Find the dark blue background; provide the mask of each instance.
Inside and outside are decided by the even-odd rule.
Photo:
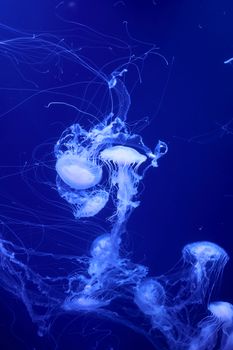
[[[129,113],[129,121],[135,121],[149,115],[151,122],[142,132],[144,142],[152,148],[159,138],[168,144],[169,152],[160,162],[158,169],[151,169],[143,181],[145,188],[141,196],[141,205],[132,216],[129,223],[128,243],[133,252],[133,259],[149,266],[152,274],[162,274],[175,264],[180,257],[182,247],[188,243],[200,240],[209,240],[221,245],[233,258],[233,190],[232,185],[233,117],[233,65],[225,65],[224,61],[233,55],[233,6],[230,0],[160,1],[97,1],[65,1],[62,9],[64,18],[85,24],[101,32],[115,36],[124,40],[128,39],[123,22],[127,21],[131,35],[141,41],[153,42],[160,47],[160,53],[168,59],[170,64],[167,68],[159,57],[153,56],[146,60],[142,76],[143,82],[132,91],[132,106]],[[48,139],[57,139],[62,129],[72,123],[72,113],[67,114],[63,126],[57,126],[56,122],[62,120],[64,111],[57,108],[56,112],[44,109],[44,100],[37,99],[24,104],[0,118],[0,165],[15,166],[30,158],[37,145]],[[38,32],[66,29],[66,24],[57,17],[55,8],[58,2],[45,0],[9,0],[0,6],[0,21],[12,27]],[[1,349],[49,349],[55,347],[51,339],[38,339],[23,306],[11,299],[3,292],[1,297],[0,330]],[[60,340],[59,349],[108,349],[150,349],[151,345],[146,340],[121,326],[93,319],[93,326],[105,330],[112,330],[107,338],[99,330],[97,338],[100,345],[94,343],[95,335],[82,337],[80,327],[83,321],[77,320],[64,333]],[[15,177],[8,177],[0,181],[0,193],[7,197],[25,199],[25,205],[38,206],[36,197],[31,198],[30,191],[25,189]],[[231,259],[226,268],[217,298],[233,302],[233,287],[232,283],[233,263]],[[9,62],[1,58],[0,76],[3,80],[0,86],[20,85],[21,81]],[[2,88],[0,97],[2,114],[7,111],[25,96],[19,92],[9,92]],[[58,320],[55,329],[63,328],[72,319],[67,316]],[[43,203],[43,210],[52,211],[51,205]],[[128,82],[131,90],[134,82],[130,75]],[[2,175],[13,172],[2,167]],[[97,59],[101,61],[101,55],[98,50]],[[67,223],[71,214],[67,210]],[[1,32],[1,40],[5,39]]]

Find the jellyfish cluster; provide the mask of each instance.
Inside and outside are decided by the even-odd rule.
[[[29,248],[25,245],[11,241],[2,233],[0,240],[0,276],[1,286],[24,303],[33,322],[37,325],[39,336],[47,335],[51,328],[51,320],[65,313],[84,315],[95,314],[120,323],[145,336],[156,349],[187,350],[233,350],[233,305],[224,301],[211,301],[212,293],[228,260],[228,256],[224,249],[214,243],[205,241],[189,243],[183,248],[180,262],[166,274],[158,276],[151,276],[148,266],[134,262],[132,256],[123,249],[127,223],[131,214],[139,205],[139,186],[147,171],[158,166],[158,160],[167,153],[167,144],[159,140],[153,149],[146,146],[141,136],[131,131],[126,121],[130,102],[130,98],[122,78],[122,71],[114,71],[109,79],[104,81],[110,92],[117,95],[119,106],[117,113],[112,112],[89,128],[85,128],[79,123],[75,123],[64,130],[54,147],[54,173],[55,185],[59,200],[67,202],[77,222],[85,222],[99,216],[105,217],[109,224],[108,231],[104,230],[90,242],[89,249],[84,256],[73,256],[51,253]],[[46,273],[36,270],[36,264],[30,262],[44,259],[49,262],[50,258],[62,267],[67,262],[74,262],[76,268],[64,273],[58,268]]]

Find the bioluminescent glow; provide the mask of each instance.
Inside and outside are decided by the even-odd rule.
[[[130,105],[130,97],[123,80],[133,58],[107,75],[94,67],[80,54],[70,48],[62,41],[56,42],[53,36],[40,35],[31,37],[26,34],[1,42],[0,50],[7,56],[15,56],[24,63],[42,67],[51,56],[71,60],[74,64],[79,64],[94,76],[88,86],[98,80],[108,93],[108,113],[92,120],[88,128],[76,121],[66,128],[54,144],[54,153],[48,167],[52,170],[54,180],[53,187],[57,192],[56,202],[65,203],[73,214],[77,224],[90,229],[86,220],[91,220],[100,215],[109,225],[108,229],[103,228],[101,233],[92,233],[93,240],[84,255],[71,255],[47,249],[43,251],[40,247],[41,243],[35,248],[23,242],[16,231],[13,235],[6,221],[0,240],[0,273],[1,287],[11,293],[23,302],[32,320],[38,326],[38,335],[43,336],[50,332],[51,322],[60,315],[66,313],[81,315],[95,314],[113,321],[121,323],[148,338],[156,349],[187,350],[212,350],[216,349],[229,350],[233,349],[233,306],[227,302],[211,300],[212,291],[228,260],[228,256],[224,249],[213,243],[205,241],[187,244],[182,251],[181,261],[173,269],[161,276],[150,276],[149,267],[136,263],[122,248],[126,226],[131,214],[139,205],[139,185],[148,171],[155,171],[161,157],[165,155],[168,149],[164,141],[156,141],[152,148],[146,146],[141,136],[135,133],[127,123],[127,115]],[[46,270],[42,268],[43,261],[50,267]],[[52,102],[48,105],[59,104],[60,102]],[[75,238],[72,245],[75,251]],[[42,93],[34,90],[33,94]],[[70,105],[62,101],[62,105]]]
[[[159,141],[153,153],[144,143],[139,135],[132,134],[127,130],[125,122],[118,117],[116,118],[107,118],[88,131],[84,130],[79,124],[75,124],[65,130],[55,147],[57,178],[57,187],[60,195],[72,205],[74,209],[74,214],[77,218],[94,216],[106,205],[112,192],[116,190],[117,192],[116,198],[112,197],[119,219],[124,222],[125,216],[130,209],[137,206],[138,202],[134,201],[134,197],[137,193],[137,187],[140,180],[144,175],[145,169],[140,176],[140,165],[148,160],[151,166],[157,166],[157,161],[167,150],[166,143]],[[105,169],[106,175],[103,177],[103,169]]]

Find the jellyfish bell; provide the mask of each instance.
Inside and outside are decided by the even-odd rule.
[[[102,175],[102,168],[93,162],[87,160],[87,159],[83,158],[78,155],[73,155],[69,153],[64,153],[61,157],[57,159],[56,166],[56,170],[61,179],[69,186],[77,190],[81,190],[88,189],[96,185],[101,181]]]
[[[220,260],[222,261],[222,260],[227,262],[228,258],[228,256],[225,250],[216,244],[211,242],[205,241],[200,241],[202,242],[197,242],[189,244],[184,247],[182,252],[184,260],[190,262],[190,261],[194,261],[199,263],[204,266],[207,262],[216,262]]]
[[[214,302],[210,304],[209,303],[208,309],[215,318],[217,319],[226,326],[233,326],[233,305],[227,302],[219,301],[218,302]]]
[[[112,146],[114,147],[107,148],[101,152],[100,156],[102,160],[109,162],[111,161],[119,165],[125,165],[140,164],[146,161],[147,157],[143,155],[136,150],[130,147],[122,146]]]
[[[214,272],[217,276],[223,271],[224,267],[227,262],[229,258],[225,250],[216,244],[211,242],[206,241],[197,242],[188,244],[183,248],[182,253],[184,261],[188,263],[193,267],[190,278],[196,278],[200,282],[202,280],[209,284],[211,275]],[[212,281],[215,283],[216,278]]]
[[[91,191],[87,191],[83,190],[80,191],[65,187],[63,182],[60,186],[60,181],[57,180],[57,188],[59,195],[72,205],[75,218],[87,218],[92,217],[99,213],[103,209],[107,203],[109,199],[109,195],[108,191],[100,189],[95,189]]]

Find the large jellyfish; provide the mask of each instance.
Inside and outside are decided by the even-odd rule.
[[[187,244],[182,251],[182,257],[179,263],[167,273],[160,276],[150,276],[149,267],[133,261],[132,255],[124,248],[124,236],[129,216],[139,205],[139,186],[147,171],[158,166],[158,161],[168,150],[166,143],[158,140],[152,148],[146,146],[141,137],[131,129],[127,122],[127,116],[130,106],[130,97],[124,82],[124,77],[129,63],[116,68],[109,74],[105,74],[61,41],[56,42],[53,36],[37,35],[32,37],[24,32],[22,36],[1,42],[5,55],[15,56],[18,60],[37,68],[53,56],[65,59],[84,68],[95,77],[87,83],[89,87],[97,78],[105,88],[110,99],[108,112],[95,119],[87,126],[76,120],[62,132],[61,136],[57,135],[52,158],[48,164],[41,163],[51,170],[54,181],[51,187],[56,190],[56,202],[68,204],[69,210],[73,212],[75,227],[89,225],[90,220],[100,217],[107,225],[107,229],[99,225],[97,230],[91,232],[87,250],[84,255],[70,254],[62,251],[63,244],[59,245],[59,251],[47,246],[42,250],[46,236],[33,246],[28,238],[24,240],[22,230],[18,233],[11,228],[11,222],[18,228],[20,220],[3,217],[0,241],[0,273],[1,287],[12,294],[23,302],[32,320],[38,326],[38,335],[43,336],[50,332],[52,321],[65,313],[88,316],[92,314],[120,323],[145,336],[156,349],[185,350],[230,350],[233,346],[233,313],[232,305],[226,302],[211,302],[213,289],[229,257],[224,249],[213,243],[205,241]],[[71,237],[70,245],[76,250],[74,234]],[[31,229],[37,231],[42,225],[31,225]],[[30,223],[21,221],[21,225],[28,227]],[[58,230],[59,234],[64,233],[63,225]],[[53,101],[50,105],[60,103]],[[136,58],[130,57],[135,62]]]

